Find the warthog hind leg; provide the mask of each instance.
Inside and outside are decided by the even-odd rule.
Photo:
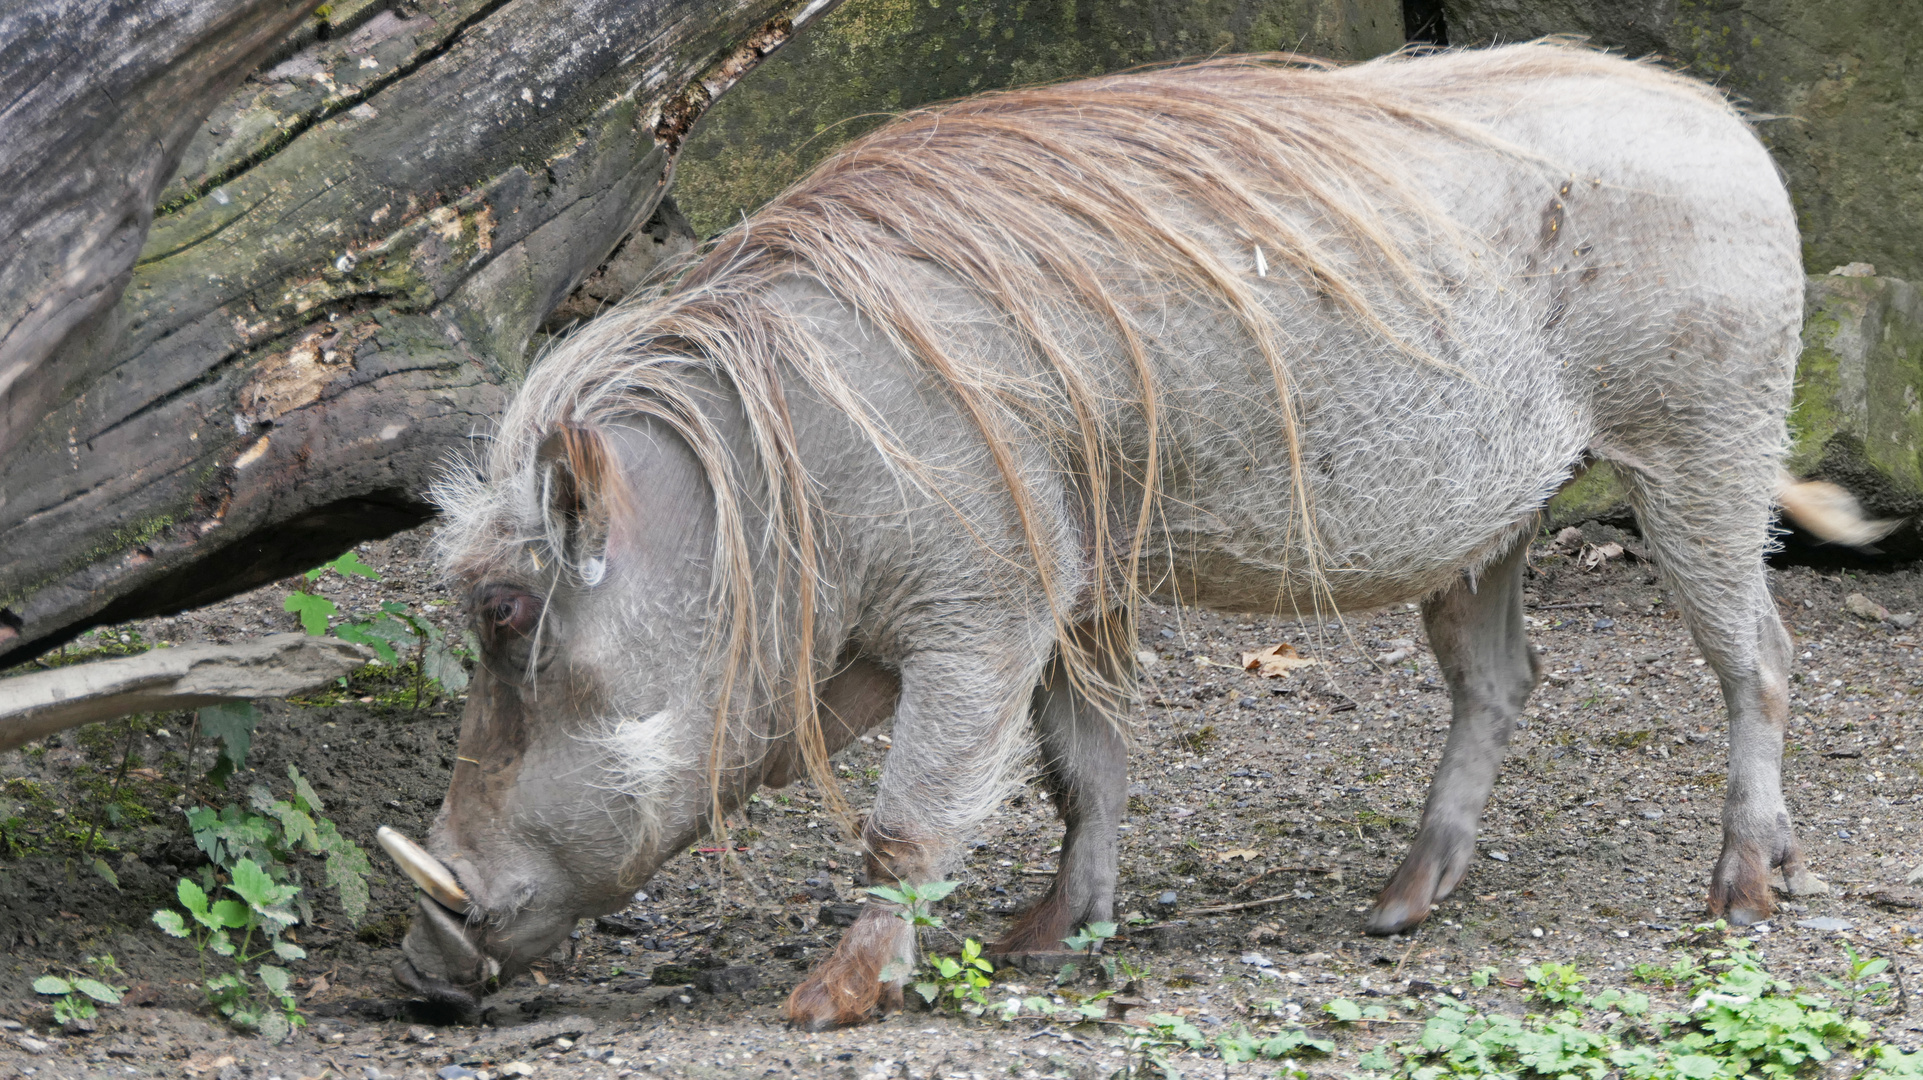
[[[1430,789],[1419,833],[1403,863],[1379,895],[1367,923],[1369,934],[1395,934],[1422,923],[1436,903],[1450,894],[1466,874],[1474,855],[1477,825],[1492,790],[1516,718],[1538,678],[1539,662],[1527,640],[1523,618],[1522,581],[1528,537],[1525,533],[1510,552],[1473,581],[1466,574],[1456,585],[1423,605],[1425,628],[1452,696],[1452,724],[1441,763]]]
[[[1773,447],[1781,426],[1770,426],[1763,436],[1706,445],[1684,468],[1623,470],[1644,534],[1707,663],[1716,672],[1730,717],[1728,775],[1723,813],[1724,845],[1710,881],[1708,911],[1740,926],[1762,921],[1772,914],[1771,883],[1778,869],[1793,895],[1827,890],[1804,864],[1781,788],[1781,764],[1788,714],[1787,682],[1792,644],[1771,597],[1762,558],[1777,475],[1774,458],[1756,449]]]
[[[1066,953],[1065,939],[1086,923],[1111,920],[1118,877],[1118,828],[1125,808],[1127,747],[1123,734],[1099,702],[1093,701],[1073,684],[1058,656],[1036,691],[1033,712],[1038,729],[1045,776],[1065,827],[1058,871],[1047,892],[987,952],[995,957]],[[1125,693],[1133,684],[1133,665],[1123,658],[1104,657],[1102,676]]]

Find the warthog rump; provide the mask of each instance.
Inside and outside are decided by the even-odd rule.
[[[466,1005],[546,952],[581,918],[617,909],[667,859],[758,788],[812,773],[839,807],[827,757],[862,730],[892,718],[893,745],[860,833],[872,879],[918,883],[947,876],[1024,761],[1037,760],[1066,824],[1058,876],[994,951],[1045,953],[1114,905],[1135,641],[1129,612],[1143,596],[1305,616],[1416,599],[1453,698],[1454,722],[1417,839],[1368,918],[1380,934],[1413,927],[1464,878],[1506,740],[1539,671],[1521,616],[1523,554],[1543,503],[1591,462],[1609,460],[1626,480],[1647,540],[1725,692],[1733,731],[1724,843],[1707,904],[1739,923],[1767,916],[1774,873],[1795,893],[1822,887],[1803,865],[1779,786],[1789,645],[1764,583],[1773,499],[1786,494],[1839,536],[1863,539],[1854,510],[1780,474],[1803,284],[1793,215],[1774,167],[1740,117],[1714,92],[1656,68],[1548,42],[1335,67],[1272,57],[1233,58],[975,98],[905,116],[846,149],[658,288],[593,321],[536,363],[485,455],[443,485],[445,563],[468,596],[482,647],[449,792],[423,850],[389,844],[427,890],[396,974],[413,989]],[[909,925],[875,902],[790,997],[790,1016],[808,1026],[856,1022],[901,1000],[891,962],[914,957]]]

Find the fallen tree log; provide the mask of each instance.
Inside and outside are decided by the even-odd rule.
[[[134,656],[56,668],[0,680],[0,754],[67,728],[135,713],[183,709],[236,701],[286,697],[324,687],[373,658],[371,649],[335,639],[288,633],[230,646],[204,644],[158,649]]]
[[[486,430],[551,312],[655,213],[683,138],[713,99],[834,0],[578,0],[565,6],[528,0],[434,0],[416,5],[334,3],[334,17],[353,24],[273,61],[217,107],[183,155],[119,304],[60,350],[54,405],[0,462],[0,666],[17,664],[96,625],[195,607],[308,568],[353,544],[423,522],[431,513],[423,492],[450,452]]]
[[[59,391],[64,365],[47,361],[70,335],[112,306],[121,294],[148,230],[160,192],[205,116],[256,66],[307,19],[322,0],[25,0],[0,13],[0,167],[0,235],[6,242],[0,253],[0,456],[4,456],[43,415]]]

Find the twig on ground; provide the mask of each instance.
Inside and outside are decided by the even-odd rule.
[[[1333,868],[1302,866],[1279,866],[1258,873],[1246,879],[1233,887],[1230,892],[1240,891],[1265,878],[1276,874],[1289,873],[1331,874],[1335,872]]]

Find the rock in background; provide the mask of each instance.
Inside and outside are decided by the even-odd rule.
[[[1548,34],[1578,34],[1632,56],[1659,55],[1739,96],[1757,115],[1772,116],[1758,130],[1786,175],[1802,228],[1806,268],[1814,274],[1857,261],[1872,264],[1885,274],[1911,280],[1923,278],[1923,68],[1923,0],[1753,0],[1737,5],[1716,0],[1442,0],[1447,40],[1453,46],[1524,40]]]
[[[1091,3],[1086,0],[847,0],[717,102],[694,132],[677,166],[676,198],[704,237],[735,223],[792,183],[839,145],[877,126],[895,112],[980,91],[1085,77],[1156,61],[1240,51],[1289,50],[1354,61],[1391,52],[1404,44],[1404,13],[1398,0],[1180,0],[1176,2]]]

